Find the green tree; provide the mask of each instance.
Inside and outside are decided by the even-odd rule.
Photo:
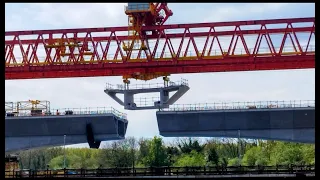
[[[193,140],[192,138],[188,138],[188,140],[181,140],[178,144],[178,146],[180,150],[183,153],[187,153],[185,154],[189,153],[194,150],[198,152],[202,152],[204,148],[204,145],[200,145],[200,144],[198,140]]]
[[[311,144],[307,144],[305,145],[301,148],[301,152],[303,156],[303,162],[306,164],[310,164],[308,165],[315,164],[315,147],[312,143],[312,146]]]
[[[222,138],[222,140],[218,143],[216,143],[216,150],[219,156],[219,157],[223,158],[230,159],[237,157],[238,157],[238,147],[237,143],[232,142],[231,140],[226,138]]]
[[[256,166],[267,166],[268,164],[268,159],[264,157],[258,157],[258,158],[255,163]]]
[[[271,158],[272,162],[272,164],[281,164],[285,165],[292,164],[301,164],[303,163],[302,144],[285,142],[279,142],[275,148],[273,149]]]
[[[81,165],[81,158],[75,155],[67,155],[65,161],[66,168],[73,168],[78,169],[82,168]],[[52,159],[49,163],[50,168],[53,169],[63,169],[64,167],[64,158],[63,154]]]
[[[210,164],[211,163],[217,166],[219,163],[219,157],[214,146],[212,146],[212,145],[208,147],[206,155],[207,162]]]
[[[188,154],[184,154],[178,158],[176,163],[173,165],[181,167],[191,166],[195,167],[196,166],[204,166],[206,164],[205,157],[202,153],[196,152],[198,151],[193,150]]]
[[[139,147],[137,160],[138,162],[137,161],[138,165],[137,163],[138,166],[145,165],[146,163],[147,158],[149,151],[150,140],[145,139],[141,138],[138,142],[138,147]]]
[[[109,148],[112,150],[108,151],[105,157],[106,157],[108,161],[108,164],[112,167],[132,167],[132,162],[134,161],[133,158],[131,149],[130,151],[130,146],[128,142],[129,141],[121,140],[123,141],[112,142]]]
[[[269,155],[267,146],[263,146],[259,145],[260,146],[253,146],[246,151],[243,157],[242,162],[243,165],[252,166],[258,165],[260,166],[264,166],[268,165],[269,161]]]
[[[225,166],[223,167],[228,166],[228,160],[224,157],[220,158],[219,159],[219,165],[221,166]]]
[[[98,165],[106,168],[111,167],[113,166],[111,165],[109,160],[111,152],[111,149],[105,147],[101,149],[99,149],[97,157],[97,163]]]
[[[23,151],[19,153],[20,159],[20,168],[23,169],[46,169],[46,166],[49,160],[47,159],[46,158],[45,151],[47,150],[43,149],[33,149],[35,150],[31,150]]]
[[[145,161],[147,166],[157,167],[162,166],[166,166],[168,165],[168,161],[166,151],[162,141],[162,138],[158,137],[154,137],[149,143],[149,150],[147,158],[146,156],[146,161]]]
[[[228,161],[228,166],[240,166],[241,164],[241,158],[240,160],[237,156],[236,158],[233,158]]]
[[[196,140],[190,138],[175,143],[164,145],[161,138],[155,137],[152,139],[140,139],[138,142],[133,138],[128,137],[126,140],[110,142],[101,149],[77,148],[66,148],[66,164],[68,168],[96,168],[100,166],[105,167],[131,167],[134,163],[136,167],[159,166],[173,165],[186,166],[213,165],[217,164],[224,165],[239,165],[241,161],[245,165],[261,165],[292,164],[315,164],[315,149],[314,144],[307,144],[287,142],[258,140],[253,142],[248,140],[242,140],[238,143],[226,138],[221,139],[213,138],[205,143],[205,145]],[[47,169],[46,165],[49,164],[51,168],[63,168],[63,162],[64,148],[58,147],[53,148],[45,148],[23,151],[17,153],[20,159],[20,169]],[[241,145],[241,154],[243,154],[243,159],[240,161],[238,157],[239,144]]]
[[[174,146],[170,146],[166,147],[166,152],[168,156],[168,162],[171,167],[177,159],[180,154],[180,152],[178,148]]]
[[[247,150],[243,157],[243,161],[242,161],[244,165],[250,166],[254,166],[256,163],[256,162],[259,158],[259,156],[262,156],[262,148],[259,146],[255,146],[257,147],[253,147]]]

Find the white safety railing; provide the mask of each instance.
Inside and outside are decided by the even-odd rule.
[[[118,90],[135,89],[144,89],[159,88],[170,87],[174,86],[178,86],[183,85],[188,86],[188,81],[186,79],[182,79],[179,81],[174,81],[176,82],[169,81],[167,86],[165,83],[157,83],[139,84],[127,84],[129,85],[121,84],[114,85],[107,83],[106,82],[106,86],[105,90],[113,90],[117,89]],[[130,88],[127,88],[128,87]]]
[[[315,107],[315,100],[293,100],[291,101],[268,101],[246,102],[233,102],[227,103],[229,102],[223,103],[210,103],[188,104],[179,104],[173,105],[166,109],[162,109],[161,111],[194,111],[215,110],[230,110],[259,109],[280,108],[300,108],[311,107]]]
[[[143,97],[139,98],[135,98],[134,101],[138,107],[145,107],[152,106],[156,105],[153,103],[160,101],[160,97]]]
[[[59,109],[52,108],[49,112],[43,111],[43,113],[39,115],[42,116],[55,116],[74,115],[91,115],[108,114],[112,114],[118,117],[123,119],[127,119],[127,114],[121,112],[111,107],[89,107],[85,108],[57,108]],[[29,111],[21,111],[23,112],[15,113],[15,116],[31,116],[31,112]],[[72,112],[71,114],[69,113]]]

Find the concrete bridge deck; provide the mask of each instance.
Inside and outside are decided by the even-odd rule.
[[[95,110],[91,108],[91,110],[87,109],[83,109],[80,111],[73,111],[73,115],[67,115],[63,113],[59,115],[31,116],[27,116],[27,114],[21,114],[18,116],[5,118],[5,151],[8,152],[48,146],[55,146],[68,145],[88,142],[91,148],[98,148],[101,141],[115,140],[124,139],[125,137],[128,122],[125,115],[113,109],[106,110],[106,109]]]
[[[177,105],[169,109],[157,112],[157,118],[160,135],[167,137],[232,137],[236,138],[240,136],[241,138],[262,139],[289,141],[308,143],[315,143],[315,101],[297,101],[279,102],[264,102],[242,103],[225,103],[189,105]]]

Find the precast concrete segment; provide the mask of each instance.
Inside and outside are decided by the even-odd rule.
[[[226,110],[213,110],[191,111],[157,111],[157,119],[160,135],[167,137],[232,137],[236,138],[240,135],[242,138],[263,139],[290,141],[306,143],[315,143],[315,107],[305,108],[283,108],[261,109]]]
[[[103,91],[121,105],[124,106],[124,109],[131,110],[136,110],[157,109],[168,108],[170,107],[168,106],[173,104],[189,90],[189,86],[185,83],[179,84],[173,84],[175,83],[171,84],[172,85],[161,87],[151,87],[147,85],[143,85],[142,84],[140,88],[125,88],[125,84],[124,86],[120,85],[118,85],[119,88],[114,89],[112,88],[108,88],[108,87]],[[134,98],[134,95],[138,94],[151,93],[157,93],[157,91],[160,95],[160,96],[159,100],[152,102],[152,104],[151,105],[147,105],[143,104],[141,105],[136,102]],[[124,99],[122,100],[115,95],[117,94],[122,94],[124,95]],[[170,98],[169,94],[175,92]]]
[[[41,116],[11,117],[5,117],[5,151],[13,151],[48,146],[57,146],[66,145],[82,143],[87,143],[87,138],[86,125],[91,123],[94,139],[96,141],[100,141],[117,140],[125,138],[126,130],[128,122],[126,119],[122,119],[110,113],[111,114],[87,115],[76,115],[54,116]],[[64,134],[67,137],[64,139]]]

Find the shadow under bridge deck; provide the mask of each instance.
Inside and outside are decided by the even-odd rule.
[[[56,146],[69,145],[88,142],[90,148],[99,148],[101,141],[116,140],[124,139],[125,137],[128,122],[125,114],[120,113],[112,108],[111,110],[97,111],[73,111],[73,115],[68,115],[64,114],[58,115],[33,116],[21,115],[13,117],[5,117],[5,152],[30,149],[34,148],[50,146]]]
[[[315,143],[315,101],[293,101],[289,102],[267,102],[243,103],[242,105],[239,103],[234,103],[208,104],[203,106],[191,105],[178,105],[173,108],[157,112],[157,119],[160,135],[167,137],[227,137],[238,138],[261,139],[299,142],[306,143]]]

